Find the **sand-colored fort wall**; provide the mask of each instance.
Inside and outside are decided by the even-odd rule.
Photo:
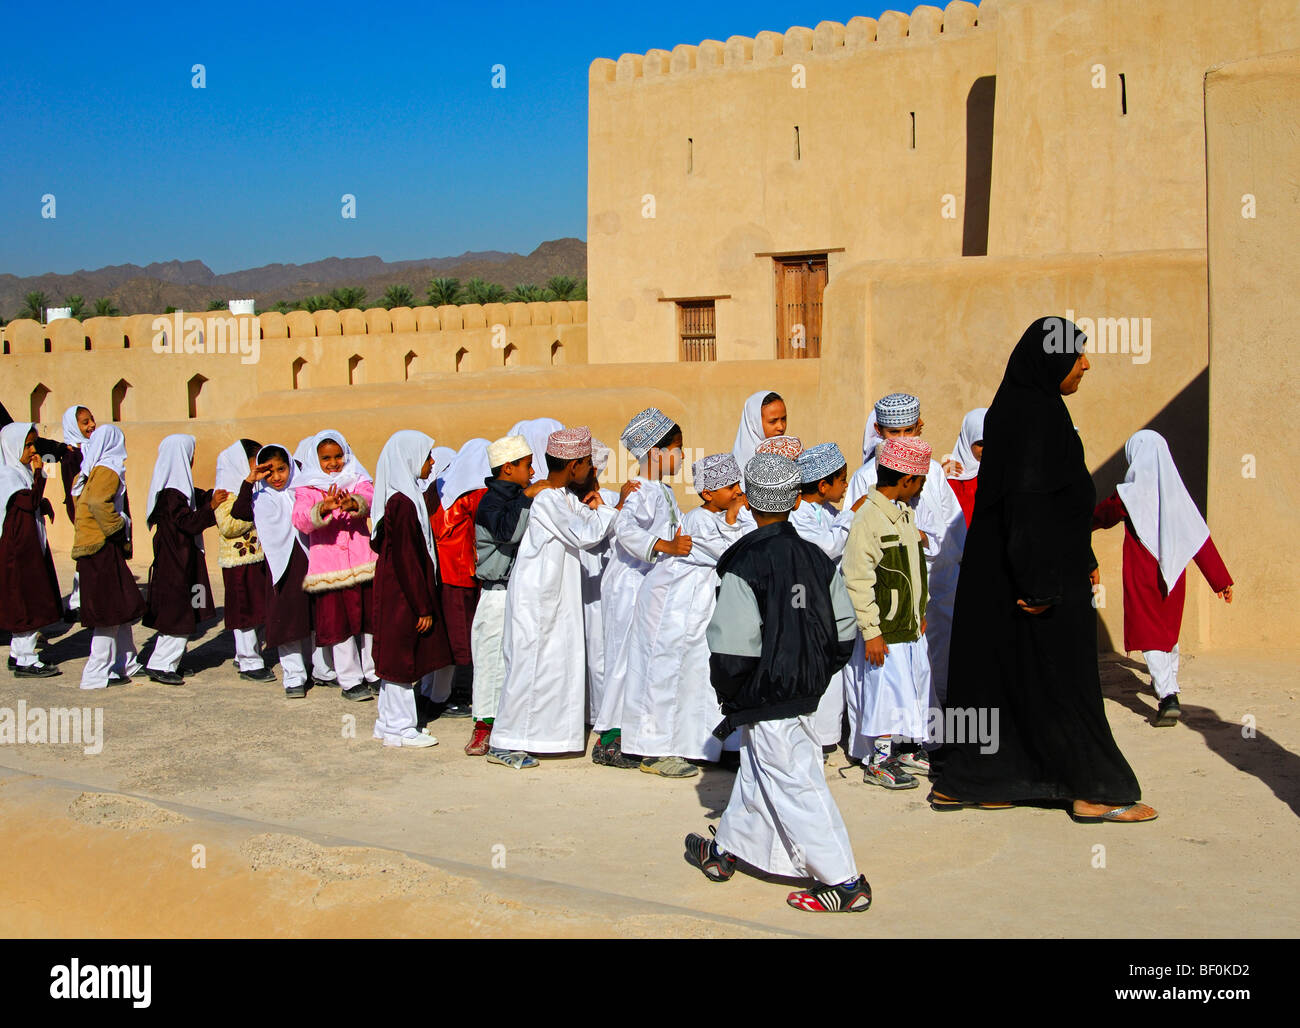
[[[403,383],[421,374],[560,366],[586,363],[586,301],[524,304],[304,312],[262,314],[257,321],[260,337],[248,317],[230,318],[220,312],[185,312],[179,316],[203,321],[202,352],[185,352],[186,321],[171,315],[140,315],[115,318],[63,319],[46,326],[30,320],[17,320],[4,327],[0,374],[4,401],[15,418],[29,418],[34,393],[39,407],[39,421],[54,433],[63,410],[74,403],[89,405],[99,419],[129,422],[205,420],[253,405],[262,393],[336,386]],[[232,322],[223,353],[208,314]],[[160,346],[172,352],[156,352],[154,342],[161,332]]]
[[[590,349],[592,362],[677,359],[676,298],[716,297],[717,359],[776,357],[773,253],[829,253],[829,278],[863,261],[1205,248],[1203,74],[1214,63],[1300,46],[1295,0],[996,0],[975,7],[965,2],[803,28],[598,60],[590,65],[589,178]]]
[[[1300,109],[1300,50],[1228,64],[1210,71],[1205,80],[1208,169],[1210,398],[1209,524],[1237,582],[1233,604],[1211,603],[1207,620],[1216,645],[1296,649],[1300,630],[1300,582],[1293,553],[1300,507],[1300,432],[1295,391],[1300,377],[1300,140],[1295,116]]]
[[[1207,391],[1206,268],[1204,251],[1188,250],[1107,257],[1001,258],[904,263],[871,261],[845,271],[830,286],[818,408],[824,413],[824,432],[860,460],[866,408],[881,394],[908,391],[921,398],[925,437],[940,455],[952,451],[965,411],[990,404],[1011,350],[1027,325],[1040,316],[1074,313],[1077,318],[1123,318],[1126,333],[1136,317],[1143,353],[1137,353],[1137,336],[1121,337],[1117,321],[1092,335],[1094,346],[1105,336],[1106,351],[1089,354],[1092,368],[1069,403],[1102,499],[1125,472],[1124,441],[1136,430],[1150,426],[1166,436],[1193,495],[1204,508],[1206,489]],[[1095,549],[1109,590],[1101,612],[1104,648],[1122,648],[1121,561],[1122,530],[1095,534]],[[1190,588],[1188,624],[1183,637],[1191,652],[1209,641],[1194,615],[1205,591]],[[1229,543],[1223,552],[1231,565],[1235,548]]]

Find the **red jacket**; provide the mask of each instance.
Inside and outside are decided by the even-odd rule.
[[[463,494],[447,508],[437,506],[430,517],[438,555],[440,576],[443,583],[466,588],[476,587],[478,583],[475,577],[476,561],[475,518],[479,504],[488,490],[484,488]]]

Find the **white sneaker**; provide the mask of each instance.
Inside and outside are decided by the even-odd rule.
[[[384,735],[384,746],[401,747],[428,748],[438,745],[438,741],[435,737],[425,734],[420,734],[410,738],[393,735]]]

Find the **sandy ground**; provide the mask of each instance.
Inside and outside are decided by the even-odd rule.
[[[840,752],[831,757],[826,773],[876,901],[863,916],[816,917],[786,907],[788,884],[739,875],[726,885],[713,885],[682,861],[682,838],[720,816],[734,777],[717,769],[685,782],[594,766],[588,758],[546,759],[536,771],[516,772],[463,755],[469,721],[436,723],[441,745],[429,750],[387,749],[370,738],[375,705],[347,703],[332,689],[287,702],[280,686],[239,681],[230,638],[214,625],[191,647],[185,663],[201,670],[179,688],[138,679],[130,686],[92,692],[78,690],[90,634],[78,626],[52,637],[44,655],[64,669],[62,678],[20,681],[0,672],[0,708],[100,706],[104,731],[102,752],[87,755],[79,745],[0,744],[0,863],[11,886],[0,901],[0,934],[9,936],[208,937],[252,936],[729,937],[772,935],[875,936],[885,917],[892,937],[1294,937],[1300,918],[1295,856],[1300,847],[1300,731],[1294,716],[1300,691],[1300,655],[1214,655],[1183,661],[1183,724],[1156,730],[1146,721],[1155,704],[1143,665],[1114,654],[1102,657],[1106,709],[1117,739],[1161,818],[1147,825],[1076,826],[1060,809],[936,814],[924,802],[926,788],[892,794],[866,785]],[[140,645],[153,634],[137,625]]]

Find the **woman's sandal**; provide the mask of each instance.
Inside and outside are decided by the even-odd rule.
[[[1134,803],[1127,805],[1114,807],[1099,815],[1088,815],[1078,814],[1071,807],[1070,814],[1073,821],[1080,824],[1121,823],[1144,823],[1152,821],[1158,817],[1158,813],[1152,809],[1150,817],[1132,818],[1125,818],[1121,816],[1143,804]]]
[[[932,789],[927,798],[932,809],[936,811],[948,811],[966,809],[998,810],[1011,809],[1014,805],[1010,803],[964,801],[945,796]]]

